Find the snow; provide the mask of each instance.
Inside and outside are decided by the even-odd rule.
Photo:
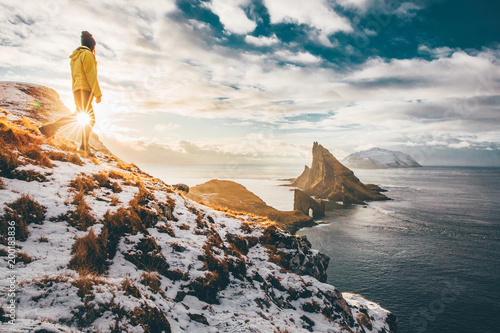
[[[400,168],[417,167],[421,166],[409,155],[398,151],[392,151],[375,147],[368,150],[354,153],[346,157],[343,161],[347,166],[355,168]]]
[[[303,309],[306,303],[317,303],[320,309],[334,308],[332,295],[339,293],[334,286],[321,282],[310,276],[302,276],[286,271],[271,261],[268,248],[260,243],[250,248],[247,254],[237,254],[228,250],[232,247],[226,236],[231,234],[245,238],[260,239],[267,224],[246,216],[232,216],[191,201],[162,183],[138,171],[126,171],[118,168],[118,159],[112,158],[101,152],[95,151],[96,165],[91,158],[81,157],[84,164],[80,166],[60,161],[52,161],[53,168],[43,168],[30,164],[22,167],[46,174],[47,182],[28,182],[16,179],[1,178],[5,188],[0,190],[0,219],[5,212],[5,207],[25,193],[48,210],[42,225],[32,224],[28,226],[29,235],[26,241],[17,241],[17,253],[24,253],[33,259],[28,264],[17,263],[14,271],[7,268],[8,257],[0,257],[0,289],[9,288],[8,276],[15,274],[17,280],[15,332],[30,332],[41,329],[51,332],[108,332],[118,323],[123,332],[144,332],[145,328],[131,323],[130,314],[141,307],[156,308],[165,316],[174,332],[272,332],[276,331],[309,332],[305,317],[314,322],[312,329],[316,332],[339,332],[356,331],[354,327],[347,328],[340,318],[333,322],[320,312],[309,312]],[[120,172],[133,179],[139,179],[155,199],[144,207],[152,211],[161,203],[174,202],[173,215],[177,221],[168,220],[165,216],[159,216],[156,225],[147,229],[146,233],[126,234],[119,239],[116,251],[105,274],[99,276],[83,274],[68,268],[75,240],[86,235],[90,229],[98,236],[104,228],[102,221],[107,211],[113,213],[121,207],[128,208],[130,202],[140,190],[125,180],[116,179],[123,191],[117,194],[106,188],[97,188],[83,196],[97,222],[85,231],[78,230],[66,221],[55,219],[77,208],[71,202],[76,193],[68,184],[80,175],[91,175],[112,170]],[[246,274],[241,280],[229,272],[227,285],[217,292],[217,302],[208,303],[190,290],[192,282],[208,273],[203,259],[208,245],[214,258],[222,262],[241,261],[246,265]],[[138,244],[148,238],[154,239],[171,272],[177,270],[186,276],[178,280],[157,273],[161,287],[156,291],[142,282],[144,274],[152,272],[134,265],[129,259],[139,253]],[[343,294],[355,319],[361,308],[366,309],[372,319],[372,331],[365,328],[366,332],[390,332],[386,319],[389,312],[357,295]],[[4,84],[0,86],[1,93],[7,92],[12,100],[25,101],[24,93]],[[23,107],[7,109],[10,113],[9,122],[30,115]],[[48,140],[41,147],[44,152],[60,151]],[[160,226],[172,228],[176,237],[158,230]],[[95,316],[83,323],[78,317],[89,315],[90,308]],[[137,291],[129,293],[123,286],[127,280]],[[0,297],[0,304],[7,304],[9,298],[5,292]],[[5,323],[0,323],[0,331],[14,331]],[[113,195],[119,199],[118,205],[110,206],[110,199]],[[201,228],[196,221],[200,213],[206,226]],[[242,222],[250,222],[250,231],[242,230]],[[222,245],[210,245],[210,239],[220,239]],[[296,291],[310,296],[291,296]],[[316,256],[320,252],[313,250],[307,255]],[[0,244],[0,249],[7,251],[7,246]],[[85,283],[90,287],[80,290]]]

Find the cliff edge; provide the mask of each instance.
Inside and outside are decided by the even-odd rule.
[[[314,142],[312,152],[313,158],[311,168],[306,166],[303,172],[298,178],[293,181],[292,186],[298,187],[308,195],[320,199],[326,199],[330,201],[341,202],[344,204],[361,204],[366,201],[379,200],[389,200],[386,196],[380,193],[384,191],[377,186],[370,184],[366,185],[361,183],[352,171],[339,162],[329,151],[317,142]]]
[[[76,144],[61,133],[48,141],[38,133],[39,120],[53,117],[40,113],[53,111],[51,106],[40,112],[46,99],[58,104],[53,90],[30,84],[0,82],[0,185],[0,288],[8,292],[0,293],[0,332],[298,332],[397,332],[396,319],[392,313],[359,296],[341,292],[333,286],[325,283],[328,258],[311,248],[307,239],[284,232],[268,220],[214,210],[190,200],[172,187],[142,171],[134,165],[125,163],[105,149],[92,145],[92,157],[80,155]],[[5,90],[15,95],[4,96]]]

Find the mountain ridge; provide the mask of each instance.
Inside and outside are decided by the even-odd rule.
[[[354,153],[349,155],[343,159],[343,162],[350,167],[364,169],[377,169],[400,168],[407,168],[420,167],[422,166],[409,155],[398,151],[393,151],[376,147],[367,150]]]

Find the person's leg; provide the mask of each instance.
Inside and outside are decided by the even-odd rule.
[[[75,122],[76,120],[76,113],[67,116],[65,116],[52,123],[39,127],[39,131],[45,136],[49,138],[55,135],[60,128],[67,125]]]
[[[75,103],[77,106],[77,112],[84,112],[89,116],[90,120],[89,124],[86,124],[82,129],[82,140],[80,148],[81,149],[88,152],[90,135],[93,127],[95,123],[95,116],[92,104],[93,97],[91,93],[87,91],[83,90],[79,90],[74,92]]]

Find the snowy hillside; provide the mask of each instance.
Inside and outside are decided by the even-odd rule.
[[[312,249],[306,239],[278,230],[270,220],[217,211],[192,201],[163,182],[120,160],[98,144],[92,145],[93,157],[79,155],[76,144],[61,134],[46,141],[37,130],[44,112],[51,112],[45,101],[59,102],[57,93],[41,86],[0,82],[0,185],[0,289],[7,291],[0,294],[0,332],[284,332],[396,332],[396,317],[388,311],[358,295],[343,293],[325,282],[328,257]]]
[[[421,165],[414,160],[411,156],[398,151],[394,151],[378,148],[372,148],[368,150],[351,154],[345,158],[342,162],[351,168],[370,169],[400,168],[422,167]]]

